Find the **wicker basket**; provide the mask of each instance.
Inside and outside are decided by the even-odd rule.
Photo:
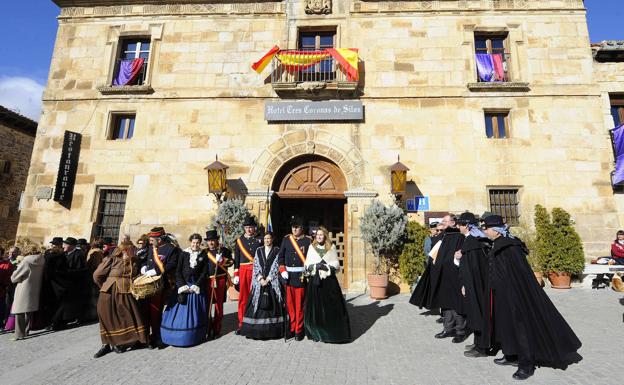
[[[136,278],[132,283],[130,290],[135,299],[139,300],[151,297],[159,293],[163,289],[162,276],[145,276],[143,275]]]

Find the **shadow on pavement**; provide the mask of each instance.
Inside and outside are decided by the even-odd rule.
[[[375,301],[367,305],[355,306],[351,302],[365,294],[360,295],[347,300],[347,308],[351,325],[352,342],[356,340],[370,329],[378,319],[387,315],[394,309],[394,304],[387,304],[380,307],[380,301]]]

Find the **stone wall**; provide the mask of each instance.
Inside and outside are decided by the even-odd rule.
[[[0,154],[0,160],[10,162],[10,172],[6,175],[0,169],[0,239],[11,240],[15,238],[20,216],[19,205],[21,193],[25,190],[33,146],[35,140],[34,136],[22,132],[13,128],[0,123],[0,148],[2,148],[2,154]]]
[[[374,196],[391,203],[388,168],[398,157],[411,169],[408,176],[423,194],[430,196],[432,211],[489,211],[487,188],[498,186],[519,187],[521,220],[531,223],[534,203],[567,209],[575,219],[589,255],[604,254],[622,218],[609,184],[611,156],[601,90],[595,81],[584,10],[580,1],[482,1],[354,2],[333,2],[333,13],[326,16],[305,15],[305,1],[271,2],[261,6],[221,4],[209,12],[205,6],[152,8],[151,14],[141,13],[139,8],[67,8],[62,13],[26,196],[26,205],[19,229],[20,235],[46,240],[56,235],[90,237],[95,215],[98,187],[119,186],[129,189],[122,231],[135,236],[156,224],[163,224],[183,239],[191,232],[204,230],[217,204],[208,194],[204,167],[216,158],[229,165],[228,178],[241,180],[250,191],[267,191],[281,163],[312,150],[340,165],[348,180],[348,239],[350,288],[362,288],[369,263],[359,235],[359,217]],[[362,62],[361,97],[366,109],[363,123],[318,123],[268,124],[263,117],[264,102],[278,99],[270,84],[269,70],[258,76],[249,66],[277,43],[283,48],[295,48],[298,27],[336,26],[338,47],[359,47]],[[474,31],[508,31],[514,82],[524,85],[516,90],[471,92],[469,85],[475,82]],[[136,34],[152,36],[149,82],[152,94],[103,94],[97,89],[110,83],[119,37]],[[84,135],[72,210],[66,210],[54,202],[34,199],[37,187],[54,185],[64,130],[78,131]],[[483,114],[485,109],[510,110],[511,139],[486,139]],[[127,141],[106,140],[112,111],[136,111],[135,136]],[[248,203],[255,211],[264,199],[249,197]],[[227,6],[234,10],[226,16]]]

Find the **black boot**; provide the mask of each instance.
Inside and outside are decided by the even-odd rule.
[[[457,335],[453,338],[452,342],[455,343],[461,343],[465,341],[467,337],[468,336],[464,334],[462,335]]]
[[[433,336],[436,338],[440,339],[452,337],[455,337],[455,331],[443,331]]]
[[[119,354],[124,353],[127,349],[127,347],[123,346],[113,346],[112,350],[116,353]]]
[[[111,352],[111,350],[110,346],[106,344],[107,345],[102,345],[102,347],[94,354],[93,358],[99,358]]]
[[[466,357],[473,358],[487,357],[488,355],[486,352],[480,349],[475,347],[475,348],[464,352],[464,356]]]
[[[507,366],[518,366],[518,360],[507,356],[503,356],[502,358],[494,359],[494,363],[498,365]]]
[[[301,341],[303,340],[305,336],[303,332],[299,333],[298,332],[295,336],[295,340],[297,341]]]

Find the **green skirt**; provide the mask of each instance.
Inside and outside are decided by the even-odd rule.
[[[306,295],[304,322],[306,335],[310,340],[332,343],[346,343],[351,341],[351,333],[349,317],[345,300],[335,275],[332,275],[322,280],[317,277],[308,280]]]

